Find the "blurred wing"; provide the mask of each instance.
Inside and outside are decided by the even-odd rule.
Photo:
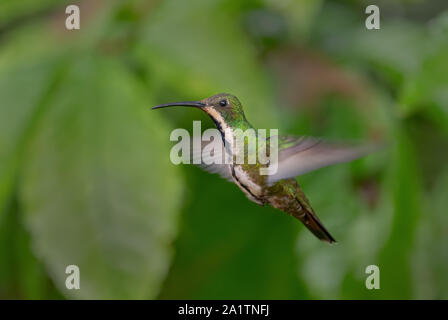
[[[223,178],[230,181],[233,181],[229,165],[225,163],[225,148],[221,138],[216,140],[208,141],[203,141],[199,138],[193,138],[191,145],[192,150],[191,153],[191,162],[206,171],[213,174],[219,174]],[[203,152],[209,144],[213,143],[217,144],[216,145],[212,153],[207,152]],[[201,145],[201,150],[197,150],[193,148],[195,142],[199,145]]]
[[[344,143],[328,142],[318,138],[308,137],[296,137],[289,136],[278,138],[278,165],[277,172],[268,176],[267,180],[270,185],[282,179],[294,177],[330,165],[350,161],[363,156],[375,149],[373,145],[357,145]]]

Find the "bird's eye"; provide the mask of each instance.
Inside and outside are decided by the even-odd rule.
[[[220,102],[219,100],[219,105],[223,107],[227,106],[228,103],[227,100],[221,100]]]

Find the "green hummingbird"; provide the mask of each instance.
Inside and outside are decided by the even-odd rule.
[[[334,164],[353,160],[366,154],[373,149],[370,145],[357,146],[339,143],[330,143],[318,138],[299,136],[277,136],[278,145],[277,168],[276,172],[270,175],[260,174],[260,168],[264,165],[257,161],[253,164],[246,163],[238,164],[234,162],[228,163],[222,162],[218,164],[203,160],[198,165],[212,173],[218,173],[224,178],[235,183],[247,196],[252,201],[263,206],[268,204],[291,215],[299,220],[318,238],[329,243],[336,243],[334,237],[330,234],[316,215],[307,198],[298,183],[295,177],[310,171]],[[249,129],[254,129],[245,116],[242,105],[236,96],[225,93],[221,93],[199,101],[190,101],[170,103],[158,105],[151,109],[179,106],[192,107],[201,109],[210,116],[220,133],[222,140],[222,147],[225,152],[230,152],[233,157],[239,148],[230,149],[226,148],[236,131],[240,132]],[[268,146],[272,137],[269,137],[265,140]]]

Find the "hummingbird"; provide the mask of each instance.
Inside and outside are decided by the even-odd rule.
[[[270,175],[260,174],[259,168],[263,165],[258,162],[252,164],[246,163],[238,164],[233,162],[229,163],[211,164],[203,159],[198,165],[207,171],[220,174],[224,178],[236,184],[246,195],[252,201],[262,206],[270,205],[290,215],[299,220],[319,239],[331,244],[336,242],[335,238],[329,233],[317,216],[314,211],[296,179],[296,176],[330,165],[354,160],[372,151],[372,145],[356,145],[331,142],[319,138],[303,136],[288,136],[276,136],[278,155],[276,172]],[[239,148],[226,148],[238,128],[242,130],[254,129],[245,116],[242,104],[236,96],[225,93],[221,93],[202,100],[168,103],[155,106],[151,109],[181,106],[197,108],[205,112],[212,119],[222,138],[222,148],[234,156]],[[272,137],[268,137],[265,141],[268,145]]]

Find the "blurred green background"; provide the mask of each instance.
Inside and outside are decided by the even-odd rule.
[[[120,298],[153,299],[448,299],[448,76],[448,5],[446,1],[276,0],[138,0],[120,1],[2,0],[0,10],[0,299]],[[340,243],[333,247],[317,240],[297,220],[272,208],[262,208],[248,200],[236,186],[190,165],[174,166],[169,160],[171,130],[178,127],[191,130],[193,120],[202,120],[204,130],[214,124],[198,110],[170,109],[159,113],[148,109],[155,104],[183,100],[201,99],[220,92],[234,93],[242,100],[249,121],[258,128],[279,128],[281,134],[300,134],[342,139],[362,139],[388,142],[387,149],[354,162],[330,167],[298,177],[318,216]],[[65,6],[75,3],[81,8],[81,29],[69,31],[65,29]],[[81,290],[65,289],[65,267],[72,264],[80,266]],[[365,29],[367,4],[377,4],[381,11],[381,30]],[[365,268],[373,263],[380,267],[381,290],[367,290]]]

